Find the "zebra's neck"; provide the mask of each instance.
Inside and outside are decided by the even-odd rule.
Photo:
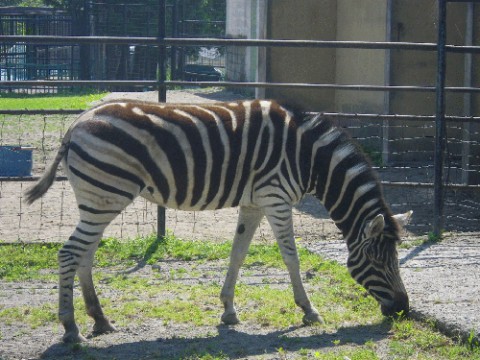
[[[373,218],[378,214],[386,214],[390,213],[384,201],[380,183],[369,162],[363,153],[345,132],[332,126],[328,121],[318,121],[312,128],[313,135],[309,137],[314,139],[312,147],[312,167],[310,184],[311,190],[327,209],[331,217],[337,226],[342,232],[344,238],[350,248],[355,242],[367,221]]]

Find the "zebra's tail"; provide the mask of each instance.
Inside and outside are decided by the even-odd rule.
[[[35,201],[41,197],[46,193],[53,183],[55,179],[56,171],[60,163],[65,156],[68,151],[70,140],[69,132],[63,140],[61,145],[53,162],[49,166],[45,172],[38,181],[35,185],[26,190],[24,199],[27,204],[31,204]]]

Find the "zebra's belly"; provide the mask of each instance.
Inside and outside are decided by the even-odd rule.
[[[245,190],[239,202],[228,198],[224,201],[220,201],[222,199],[216,198],[212,201],[208,201],[205,199],[201,199],[195,203],[193,203],[186,201],[179,203],[173,198],[169,198],[166,202],[160,192],[153,192],[146,189],[139,194],[141,196],[151,202],[166,208],[187,211],[192,211],[215,210],[240,206],[254,206],[251,201],[250,192],[251,191]]]

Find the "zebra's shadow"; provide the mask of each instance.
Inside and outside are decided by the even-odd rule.
[[[284,352],[311,351],[323,351],[340,345],[363,345],[368,342],[376,342],[385,339],[388,335],[391,328],[391,321],[386,319],[380,323],[339,328],[336,332],[323,332],[319,327],[318,334],[313,334],[309,330],[307,335],[302,335],[302,326],[296,326],[285,329],[262,334],[252,333],[242,326],[242,330],[238,330],[234,327],[222,325],[217,326],[217,335],[214,330],[206,336],[194,336],[170,337],[166,336],[152,340],[143,340],[128,342],[128,336],[120,337],[125,341],[120,344],[105,346],[97,346],[89,343],[78,345],[55,344],[46,350],[41,357],[47,359],[61,359],[74,357],[76,359],[148,359],[180,359],[201,357],[205,355],[225,357],[231,359],[241,359],[259,355],[278,354],[280,350]]]

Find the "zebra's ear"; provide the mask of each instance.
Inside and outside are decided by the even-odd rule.
[[[410,222],[413,212],[414,211],[410,210],[406,212],[407,213],[393,215],[394,220],[395,219],[402,229]]]
[[[368,223],[366,227],[365,232],[367,238],[372,238],[376,237],[381,234],[385,226],[385,222],[384,218],[382,214],[378,214],[375,218]]]

